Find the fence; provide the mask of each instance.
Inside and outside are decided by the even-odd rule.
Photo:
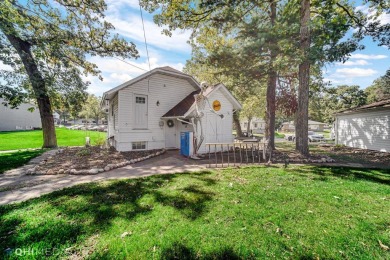
[[[209,161],[208,166],[209,168],[214,167],[219,167],[219,164],[221,167],[228,166],[238,166],[244,164],[253,164],[257,163],[266,162],[266,158],[268,145],[268,142],[252,142],[248,143],[242,142],[244,143],[206,143],[206,149],[208,152],[208,157]]]

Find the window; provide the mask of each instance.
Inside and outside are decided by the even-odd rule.
[[[146,98],[144,97],[136,97],[136,103],[141,104],[145,104],[146,102]]]
[[[142,142],[132,142],[132,150],[145,150],[146,148],[146,142],[144,141],[140,141]]]
[[[247,122],[244,122],[244,127],[247,127]]]
[[[256,124],[255,122],[254,127],[257,128],[258,126],[257,122]]]

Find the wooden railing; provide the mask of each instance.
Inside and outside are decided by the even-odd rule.
[[[209,168],[214,167],[223,167],[238,166],[244,164],[257,164],[262,162],[266,162],[267,158],[267,154],[268,142],[241,142],[237,143],[206,143],[206,149],[208,152],[208,157],[209,161],[208,166]]]

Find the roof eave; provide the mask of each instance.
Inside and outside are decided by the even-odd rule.
[[[161,119],[172,119],[181,118],[185,118],[185,116],[162,116]]]
[[[181,78],[185,78],[190,80],[190,84],[194,86],[196,88],[200,88],[199,82],[192,76],[184,73],[178,73],[173,71],[169,71],[158,68],[156,68],[135,78],[123,83],[116,87],[110,90],[103,93],[103,97],[106,99],[111,99],[115,93],[122,89],[138,82],[152,75],[153,74],[157,73],[174,76]]]

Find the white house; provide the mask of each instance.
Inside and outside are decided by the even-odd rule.
[[[234,138],[232,134],[233,114],[236,110],[241,109],[241,105],[231,94],[222,83],[214,86],[203,87],[191,76],[169,67],[160,67],[146,73],[104,93],[102,99],[102,105],[108,109],[108,137],[112,145],[119,151],[170,148],[180,148],[180,132],[193,131],[199,147],[198,153],[206,152],[205,143],[233,142]],[[196,97],[199,102],[194,102]]]
[[[342,144],[351,147],[381,151],[386,152],[390,152],[390,99],[388,99],[349,110],[343,111],[336,114],[336,119],[334,125],[335,136],[336,144]]]
[[[319,121],[308,120],[308,130],[310,131],[323,132],[325,127],[326,127],[326,123],[318,122]],[[295,126],[294,121],[289,121],[291,122],[286,122],[282,123],[282,125],[281,130],[287,132],[294,132],[295,130]]]
[[[252,120],[250,122],[250,130],[251,130],[253,134],[263,134],[265,130],[265,122],[263,119],[259,118],[252,118]],[[240,121],[240,123],[242,131],[247,131],[248,127],[248,120],[246,119],[244,119]]]
[[[41,128],[41,123],[40,116],[38,108],[34,105],[29,103],[24,103],[20,104],[17,108],[13,109],[3,105],[7,102],[3,99],[0,99],[0,131],[7,131],[26,130],[30,130],[34,128]],[[30,111],[31,107],[35,110]]]

